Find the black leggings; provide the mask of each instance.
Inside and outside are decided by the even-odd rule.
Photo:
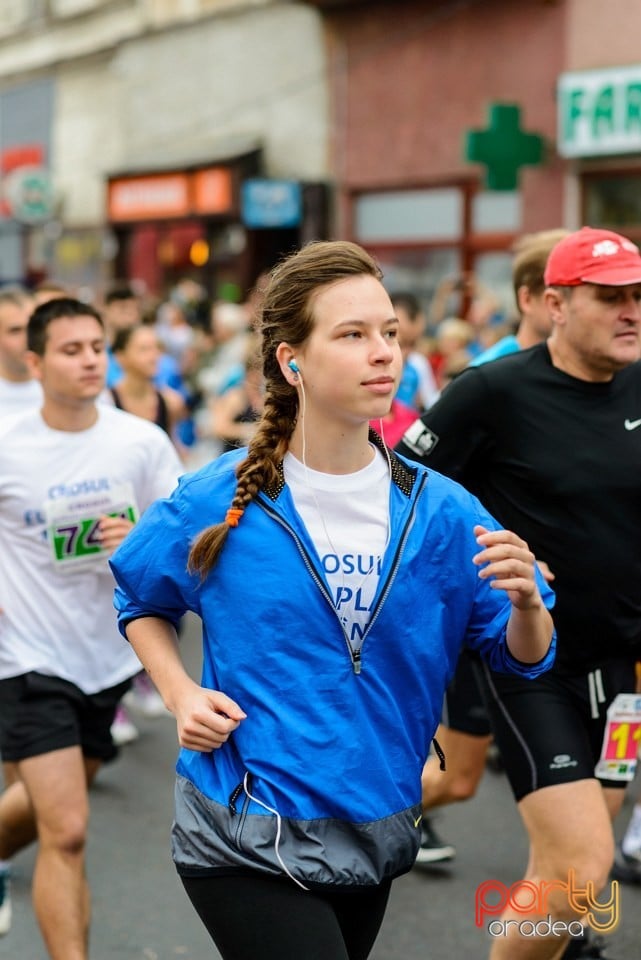
[[[317,893],[304,891],[290,881],[258,875],[211,878],[181,878],[188,895],[224,960],[350,960],[367,960],[381,925],[389,896],[391,880],[376,887],[344,892]]]

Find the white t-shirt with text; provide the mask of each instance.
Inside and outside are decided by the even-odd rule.
[[[296,507],[313,541],[331,591],[334,603],[352,648],[358,650],[370,620],[373,602],[380,577],[383,556],[389,539],[389,509],[390,479],[389,466],[383,454],[372,446],[375,454],[370,464],[355,473],[340,475],[322,473],[306,467],[289,452],[284,459],[284,474]]]
[[[170,495],[183,469],[172,443],[161,429],[141,418],[98,404],[98,419],[90,429],[75,432],[50,429],[37,409],[0,423],[0,678],[12,677],[32,670],[71,681],[88,695],[115,685],[140,670],[139,660],[118,632],[113,604],[114,581],[108,565],[108,557],[96,536],[99,516],[117,513],[134,520],[156,499]]]

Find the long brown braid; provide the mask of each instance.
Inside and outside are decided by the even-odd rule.
[[[273,272],[264,297],[260,325],[263,371],[266,393],[263,412],[245,459],[238,465],[236,490],[225,520],[206,529],[195,540],[189,555],[188,566],[190,572],[198,572],[203,581],[216,563],[231,528],[237,526],[246,508],[265,485],[275,483],[295,425],[298,413],[298,395],[296,390],[284,377],[276,356],[277,345],[284,342],[294,348],[300,347],[311,334],[314,323],[312,297],[319,288],[352,276],[370,275],[380,280],[382,275],[377,263],[359,245],[346,241],[315,241],[283,260]]]

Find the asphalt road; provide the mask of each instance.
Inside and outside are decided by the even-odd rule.
[[[88,872],[93,893],[92,960],[218,960],[218,955],[184,894],[169,858],[168,843],[173,801],[173,766],[176,750],[174,719],[169,716],[153,720],[138,719],[142,737],[124,749],[117,761],[102,770],[92,791],[92,814],[88,852]],[[396,881],[384,925],[371,960],[486,960],[489,935],[474,924],[474,897],[477,885],[493,877],[510,884],[521,877],[526,858],[526,845],[518,814],[503,776],[487,772],[476,799],[444,811],[437,823],[440,832],[457,847],[458,858],[450,865],[423,872],[416,870]],[[16,858],[13,888],[14,924],[8,936],[0,939],[0,958],[11,960],[47,960],[31,908],[29,889],[34,854],[32,849]],[[620,924],[611,937],[610,953],[615,960],[641,960],[641,886],[621,888]],[[183,641],[187,660],[193,673],[198,669],[198,642],[192,623]],[[621,824],[627,819],[628,803]]]

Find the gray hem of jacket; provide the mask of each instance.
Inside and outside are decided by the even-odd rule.
[[[370,886],[407,871],[414,862],[419,846],[421,809],[418,805],[379,820],[356,824],[334,819],[297,820],[281,817],[279,845],[276,851],[277,816],[246,813],[250,802],[246,794],[234,814],[229,806],[208,799],[186,778],[179,776],[176,783],[175,798],[175,820],[172,831],[172,855],[179,872],[194,873],[215,869],[243,868],[280,876],[284,875],[277,851],[294,879],[303,884],[331,884],[335,886]]]

